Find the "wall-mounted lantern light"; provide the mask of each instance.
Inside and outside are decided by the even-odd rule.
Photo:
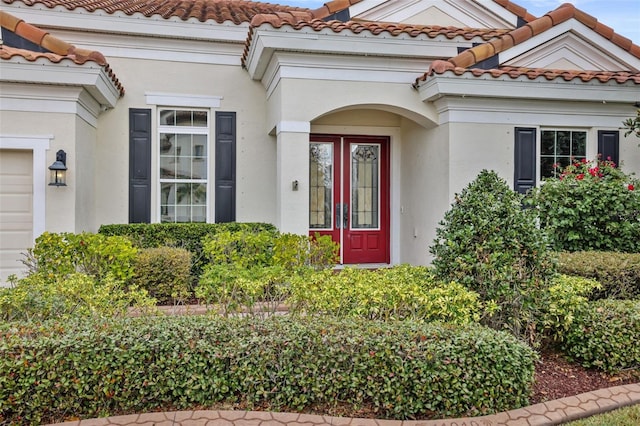
[[[66,164],[66,154],[63,150],[59,150],[56,154],[56,161],[49,167],[50,173],[50,186],[66,186],[66,173],[67,169]]]

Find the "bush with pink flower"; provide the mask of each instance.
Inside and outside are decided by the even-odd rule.
[[[640,188],[640,181],[632,175],[624,173],[622,169],[609,159],[588,161],[584,159],[573,161],[557,173],[557,177],[547,179],[540,187],[533,190],[527,198],[527,203],[536,208],[539,214],[540,225],[547,230],[551,238],[554,249],[560,251],[582,251],[589,250],[635,252],[640,252]]]

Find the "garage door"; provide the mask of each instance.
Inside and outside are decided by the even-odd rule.
[[[33,155],[31,150],[17,150],[5,149],[0,151],[0,285],[6,284],[7,277],[11,274],[20,275],[25,268],[20,261],[25,250],[33,245]]]

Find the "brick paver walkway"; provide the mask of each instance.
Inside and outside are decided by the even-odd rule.
[[[242,411],[191,411],[138,414],[62,423],[58,425],[73,426],[171,426],[175,425],[188,426],[371,426],[495,426],[499,425],[518,426],[531,426],[554,425],[623,407],[640,403],[640,383],[608,388],[543,403],[515,410],[482,417],[420,421],[398,421],[352,418],[286,413]]]

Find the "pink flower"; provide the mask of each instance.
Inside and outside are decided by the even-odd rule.
[[[585,158],[584,158],[581,160],[583,164],[586,164],[587,163],[587,159]]]
[[[598,173],[599,169],[598,167],[593,167],[595,168],[590,168],[589,171],[590,174],[595,177]]]

